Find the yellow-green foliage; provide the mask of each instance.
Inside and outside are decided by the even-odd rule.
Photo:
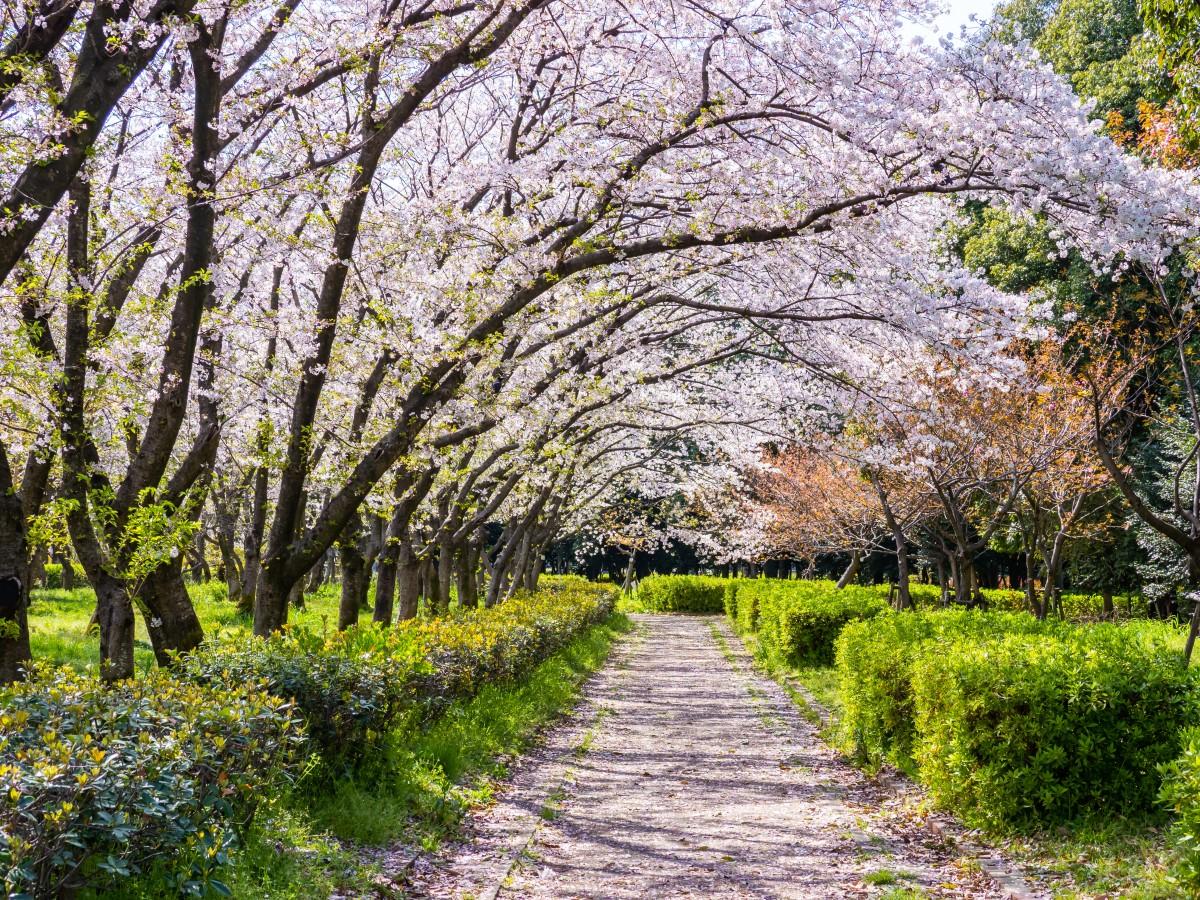
[[[1116,815],[1152,809],[1160,787],[1159,768],[1180,754],[1180,728],[1197,722],[1197,674],[1182,665],[1173,628],[1156,622],[1119,626],[1106,624],[1074,627],[1054,634],[1012,634],[990,637],[966,636],[919,656],[913,664],[911,678],[916,714],[915,756],[922,779],[940,804],[953,808],[970,821],[993,827],[1039,825],[1095,813]]]
[[[942,654],[964,637],[983,637],[1009,633],[1053,633],[1071,627],[1058,621],[1041,622],[1026,613],[996,613],[956,608],[880,616],[846,625],[836,642],[836,665],[842,709],[840,736],[843,744],[858,760],[876,767],[886,759],[904,769],[911,769],[915,716],[910,676],[913,663],[924,652]]]
[[[636,598],[644,610],[652,612],[718,613],[722,612],[726,586],[729,579],[711,576],[665,575],[651,575],[641,581],[637,587]]]
[[[761,651],[768,656],[791,665],[831,665],[834,658],[834,643],[844,626],[852,622],[872,618],[886,612],[889,608],[871,587],[849,586],[839,589],[831,581],[794,581],[762,582],[763,587],[756,589],[758,612],[757,632]]]
[[[591,584],[582,579],[548,580],[546,588],[532,594],[523,594],[491,608],[460,610],[442,618],[408,620],[390,629],[368,624],[325,635],[297,627],[264,641],[229,640],[208,645],[188,658],[185,671],[197,681],[234,685],[261,678],[274,693],[294,699],[305,721],[309,738],[327,761],[354,763],[407,714],[428,720],[455,700],[473,695],[485,684],[517,677],[548,657],[586,627],[610,616],[618,592],[610,585]]]
[[[103,889],[166,858],[173,860],[181,896],[223,891],[213,872],[225,859],[236,834],[247,826],[260,799],[272,791],[295,750],[299,729],[290,705],[254,687],[237,686],[215,691],[180,680],[165,672],[111,686],[65,668],[35,667],[29,679],[0,692],[0,874],[7,896],[61,897],[84,885]]]

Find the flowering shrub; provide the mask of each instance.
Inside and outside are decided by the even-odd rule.
[[[7,896],[60,896],[82,886],[103,887],[169,855],[178,858],[179,891],[196,894],[224,888],[211,874],[238,832],[249,824],[260,798],[273,788],[295,750],[298,730],[291,706],[253,687],[215,692],[158,671],[141,680],[108,686],[71,670],[36,667],[28,681],[6,688],[0,698],[0,875]]]
[[[664,575],[650,575],[638,584],[637,598],[648,612],[662,612],[717,613],[722,612],[726,586],[729,579],[709,576]]]
[[[218,643],[190,655],[184,669],[196,681],[230,686],[262,679],[273,693],[293,699],[301,713],[311,745],[328,762],[354,764],[406,714],[426,720],[440,713],[453,700],[473,695],[486,683],[518,677],[568,642],[585,627],[610,616],[618,592],[611,586],[591,584],[581,579],[553,579],[543,590],[519,596],[493,607],[458,611],[445,617],[409,620],[389,629],[367,623],[326,637],[297,627],[263,641]]]
[[[1197,673],[1182,666],[1177,639],[1169,625],[1081,625],[1052,635],[1011,634],[995,637],[963,637],[917,659],[910,674],[917,718],[915,753],[921,777],[939,803],[954,809],[970,821],[994,827],[1037,825],[1070,819],[1086,812],[1119,813],[1152,808],[1160,788],[1159,768],[1179,756],[1181,727],[1198,723]]]

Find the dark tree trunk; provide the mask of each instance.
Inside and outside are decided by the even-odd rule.
[[[101,677],[108,682],[133,677],[134,663],[135,621],[133,607],[124,585],[116,579],[102,572],[95,576],[88,576],[97,595],[96,619],[100,634],[100,665]]]
[[[387,626],[391,623],[394,607],[396,584],[397,566],[395,560],[386,553],[381,554],[377,565],[375,599],[372,618],[375,623]]]
[[[339,561],[341,568],[341,595],[339,609],[338,630],[345,630],[357,624],[362,603],[362,594],[366,577],[366,566],[361,544],[361,522],[356,515],[347,527],[339,547]]]
[[[454,549],[449,543],[442,543],[438,548],[436,567],[436,592],[434,601],[438,615],[445,615],[449,610],[451,588],[454,578],[455,564],[455,555]]]
[[[861,567],[862,559],[862,555],[860,551],[856,549],[851,552],[851,560],[836,584],[836,589],[841,589],[852,583],[856,579]]]
[[[173,560],[152,571],[144,581],[138,593],[139,602],[144,605],[144,617],[156,660],[161,667],[172,664],[174,655],[192,650],[202,642],[204,634],[183,580],[180,560]]]
[[[406,536],[401,541],[397,559],[396,583],[399,620],[408,620],[416,617],[419,605],[422,563],[415,555],[410,538]]]
[[[0,683],[10,683],[22,677],[23,670],[31,658],[28,624],[29,583],[28,552],[25,522],[21,501],[13,487],[9,463],[4,445],[0,442]]]
[[[477,571],[479,563],[479,551],[475,542],[471,540],[459,555],[456,573],[456,577],[459,606],[463,608],[474,608],[478,606],[479,596],[478,588]]]

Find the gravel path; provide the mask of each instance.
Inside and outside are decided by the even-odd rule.
[[[752,671],[740,643],[722,622],[694,616],[639,617],[639,633],[590,686],[574,722],[552,734],[546,748],[523,765],[499,803],[474,821],[471,841],[417,875],[414,894],[439,897],[612,898],[690,897],[705,898],[917,896],[991,898],[1014,896],[984,875],[950,838],[935,838],[893,794],[843,762],[823,742],[776,683]]]

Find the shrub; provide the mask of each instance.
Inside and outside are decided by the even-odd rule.
[[[273,789],[295,749],[298,730],[291,706],[253,687],[216,692],[160,672],[110,687],[71,670],[35,667],[30,680],[4,689],[0,719],[0,872],[7,895],[61,896],[81,887],[104,887],[166,857],[180,861],[180,892],[198,894],[223,887],[210,876],[236,834],[248,825],[260,798]]]
[[[738,591],[743,579],[731,578],[726,580],[723,596],[723,605],[724,611],[727,617],[735,626],[737,622],[737,599]]]
[[[294,701],[301,717],[310,752],[320,752],[327,762],[356,762],[397,720],[414,694],[414,676],[420,668],[420,660],[407,660],[396,666],[382,657],[350,652],[351,647],[301,628],[294,628],[261,641],[238,636],[205,644],[183,661],[182,674],[194,681],[228,691],[246,683],[261,682],[272,693]]]
[[[764,583],[764,588],[757,592],[758,615],[757,630],[761,649],[764,654],[792,665],[830,665],[834,659],[834,644],[843,627],[851,622],[876,616],[889,608],[873,588],[852,586],[837,589],[832,582],[812,581]]]
[[[638,584],[636,597],[648,612],[659,612],[720,613],[724,607],[725,589],[728,579],[712,576],[650,575]]]
[[[922,653],[911,669],[918,737],[915,752],[921,776],[938,802],[954,809],[970,820],[993,827],[1046,823],[1071,819],[1086,812],[1118,813],[1150,809],[1159,791],[1158,767],[1179,755],[1181,726],[1197,722],[1196,675],[1182,666],[1176,638],[1169,626],[1100,625],[1080,627],[1052,635],[1013,634],[990,638],[966,637],[943,646],[938,653]]]
[[[587,626],[610,616],[618,593],[612,586],[592,585],[582,579],[547,580],[546,589],[516,597],[491,608],[459,610],[445,617],[409,620],[389,629],[369,623],[326,636],[295,627],[264,641],[227,641],[202,648],[184,661],[185,671],[196,681],[229,686],[262,679],[272,692],[295,700],[312,747],[326,762],[353,767],[406,715],[428,721],[456,699],[472,696],[485,684],[517,677],[556,651]]]
[[[1176,856],[1171,875],[1188,890],[1189,897],[1200,893],[1200,728],[1186,728],[1182,736],[1182,753],[1178,758],[1163,767],[1164,778],[1160,799],[1174,813],[1169,837]]]
[[[956,608],[942,610],[909,612],[846,624],[836,642],[836,661],[839,690],[843,706],[840,727],[842,744],[860,761],[876,767],[886,759],[903,769],[911,769],[915,724],[915,713],[910,676],[912,665],[922,652],[946,653],[947,646],[963,638],[992,636],[1010,633],[1053,633],[1069,627],[1057,622],[1041,622],[1025,613],[996,613]]]
[[[800,590],[803,585],[818,583],[814,582],[782,579],[749,578],[734,580],[731,584],[733,592],[732,602],[727,598],[727,611],[730,615],[736,628],[743,633],[752,633],[758,628],[759,610],[762,598],[769,596],[780,590]]]

